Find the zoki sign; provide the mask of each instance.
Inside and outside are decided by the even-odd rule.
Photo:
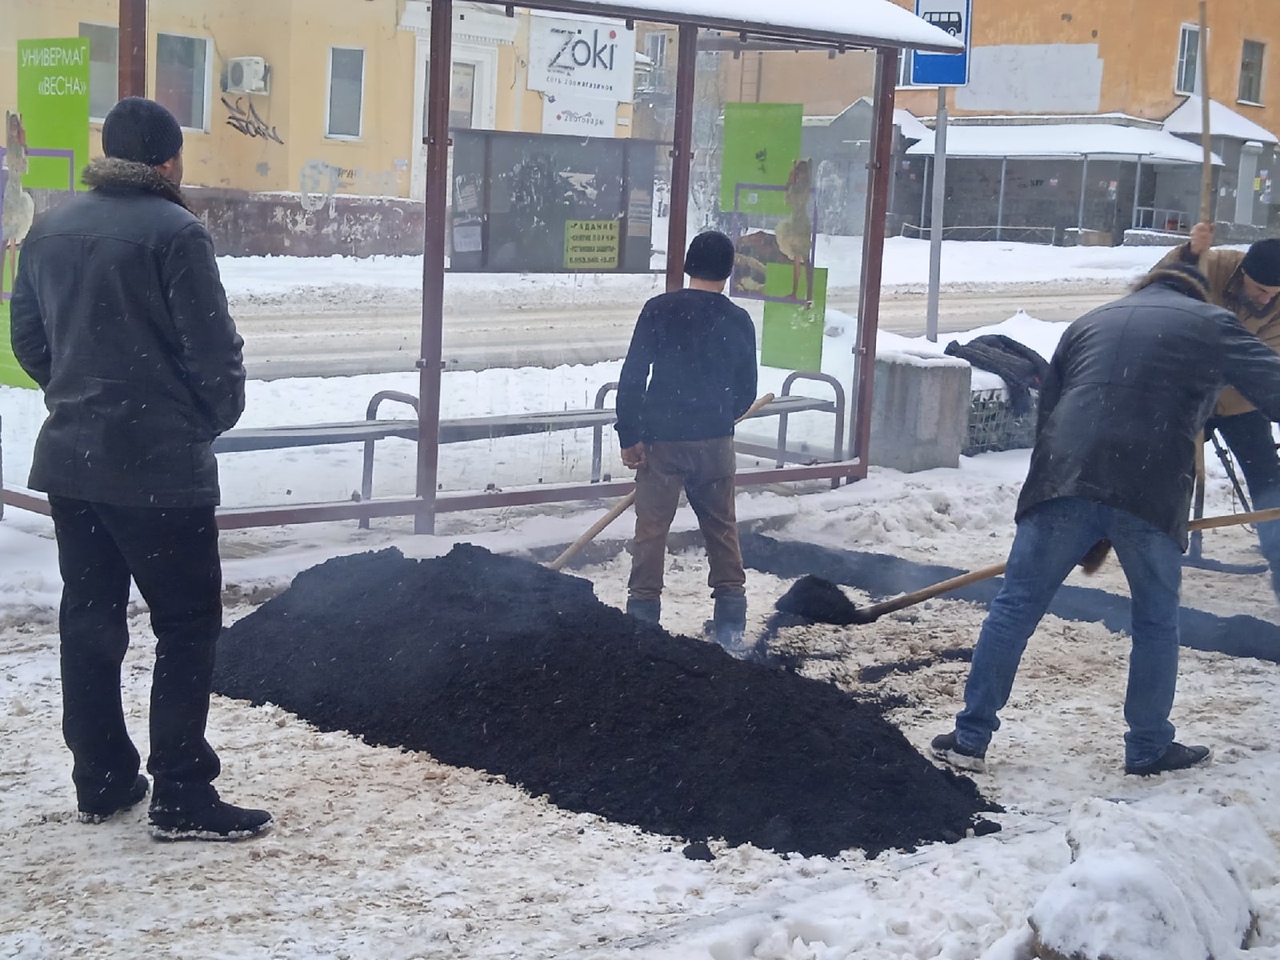
[[[635,33],[622,22],[592,18],[569,19],[556,17],[532,16],[531,21],[528,89],[554,94],[574,94],[618,102],[631,102],[634,94]]]

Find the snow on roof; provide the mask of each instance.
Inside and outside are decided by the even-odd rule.
[[[1033,158],[1078,158],[1088,156],[1097,159],[1132,159],[1139,156],[1155,162],[1202,163],[1202,148],[1162,131],[1110,124],[1075,124],[1009,125],[950,125],[947,130],[947,157],[992,158],[1012,157]],[[929,130],[926,136],[907,150],[909,155],[932,155],[934,151],[934,132]],[[1215,155],[1212,162],[1222,166],[1222,160]]]
[[[1217,101],[1211,99],[1209,125],[1211,135],[1270,144],[1278,144],[1276,135]],[[1167,133],[1200,136],[1202,128],[1202,115],[1201,100],[1199,96],[1190,96],[1164,122],[1163,128]]]
[[[585,0],[536,0],[530,8],[626,19],[640,17],[660,22],[698,24],[709,28],[773,38],[797,38],[833,44],[900,47],[956,53],[964,48],[962,42],[888,0],[757,0]]]
[[[913,114],[908,110],[897,107],[894,111],[894,121],[899,127],[903,136],[909,139],[920,140],[932,137],[932,131],[927,127]]]

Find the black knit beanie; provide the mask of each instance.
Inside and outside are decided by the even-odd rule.
[[[1250,246],[1241,264],[1244,273],[1256,282],[1265,286],[1280,286],[1280,239],[1271,238],[1256,242]]]
[[[733,242],[726,234],[716,231],[706,231],[697,235],[690,243],[685,260],[685,273],[695,279],[714,281],[726,280],[733,273],[735,252]]]
[[[170,111],[155,101],[137,97],[130,97],[121,100],[109,111],[103,123],[102,134],[103,148],[106,156],[156,166],[163,164],[176,157],[183,147],[183,135],[179,123]]]

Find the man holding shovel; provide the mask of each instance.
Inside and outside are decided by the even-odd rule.
[[[1274,350],[1280,351],[1280,239],[1266,239],[1252,244],[1246,252],[1212,248],[1214,226],[1204,222],[1194,225],[1189,241],[1169,253],[1157,267],[1179,262],[1201,267],[1209,282],[1209,302],[1231,311],[1249,331],[1255,334]],[[1261,412],[1235,389],[1229,387],[1220,394],[1215,415],[1206,425],[1206,435],[1217,429],[1241,468],[1255,510],[1280,507],[1280,461],[1273,438],[1271,418]],[[1273,591],[1280,601],[1280,520],[1258,524],[1259,546],[1269,566]]]
[[[1151,272],[1131,295],[1089,313],[1069,327],[1057,348],[1041,396],[1036,442],[1016,512],[1017,528],[1002,588],[982,626],[955,729],[932,740],[933,755],[961,769],[983,773],[987,748],[1009,696],[1023,650],[1065,577],[1103,539],[1113,545],[1131,588],[1132,642],[1125,706],[1125,772],[1145,776],[1193,766],[1209,758],[1208,747],[1177,744],[1169,717],[1175,693],[1178,660],[1181,553],[1187,548],[1196,441],[1224,384],[1232,384],[1270,419],[1280,418],[1280,357],[1226,310],[1208,303],[1208,280],[1192,266],[1176,262]]]
[[[742,653],[746,614],[745,577],[737,530],[734,496],[735,455],[733,443],[734,422],[750,408],[756,394],[757,376],[754,327],[749,315],[722,294],[734,266],[735,249],[725,234],[709,230],[692,239],[684,262],[690,286],[650,299],[640,314],[619,380],[616,425],[624,465],[637,471],[635,508],[636,521],[627,613],[656,624],[660,618],[667,536],[683,489],[698,519],[708,555],[716,641],[731,652]]]

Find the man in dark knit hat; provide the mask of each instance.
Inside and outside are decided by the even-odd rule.
[[[123,716],[120,669],[130,641],[127,617],[131,578],[148,605],[156,642],[150,713],[151,830],[156,839],[239,839],[260,833],[272,823],[269,813],[225,804],[211,783],[220,773],[219,759],[205,738],[216,640],[222,628],[221,572],[215,511],[220,492],[212,440],[237,422],[245,404],[241,341],[227,307],[209,234],[181,196],[183,132],[169,110],[150,100],[128,97],[110,111],[101,129],[105,158],[91,161],[82,178],[92,188],[37,219],[25,243],[11,303],[11,341],[16,359],[43,391],[48,414],[36,442],[29,485],[48,494],[64,585],[59,618],[64,737],[71,752],[80,821],[97,824],[142,802],[150,788]]]
[[[1280,352],[1280,239],[1265,239],[1252,244],[1246,252],[1212,248],[1214,226],[1201,222],[1192,228],[1190,240],[1172,251],[1161,261],[1160,266],[1178,262],[1199,266],[1208,278],[1210,303],[1229,309],[1249,331]],[[1222,392],[1214,416],[1206,425],[1206,436],[1216,429],[1240,466],[1255,509],[1280,508],[1280,462],[1273,437],[1271,419],[1259,411],[1232,386]],[[1280,520],[1258,525],[1259,546],[1270,568],[1273,591],[1280,600]]]
[[[1067,575],[1105,540],[1112,545],[1126,576],[1131,596],[1131,646],[1125,704],[1124,770],[1143,777],[1195,766],[1209,759],[1208,747],[1178,744],[1170,718],[1178,671],[1181,553],[1187,549],[1196,441],[1223,385],[1235,385],[1270,417],[1280,417],[1280,359],[1229,312],[1206,302],[1208,280],[1190,265],[1175,263],[1154,270],[1130,295],[1088,313],[1068,327],[1057,346],[1040,398],[1036,440],[1015,516],[1017,527],[1002,586],[980,631],[955,728],[931,741],[933,755],[960,769],[983,773],[987,749],[1010,696],[1024,648]]]
[[[616,425],[624,465],[637,470],[636,520],[627,612],[655,624],[660,619],[667,537],[683,489],[703,533],[710,570],[708,581],[714,600],[714,639],[732,653],[743,655],[746,613],[745,576],[736,524],[734,423],[753,404],[757,382],[754,326],[748,314],[722,294],[733,270],[735,249],[725,234],[709,230],[692,239],[684,262],[690,286],[649,300],[640,314],[619,380]]]

